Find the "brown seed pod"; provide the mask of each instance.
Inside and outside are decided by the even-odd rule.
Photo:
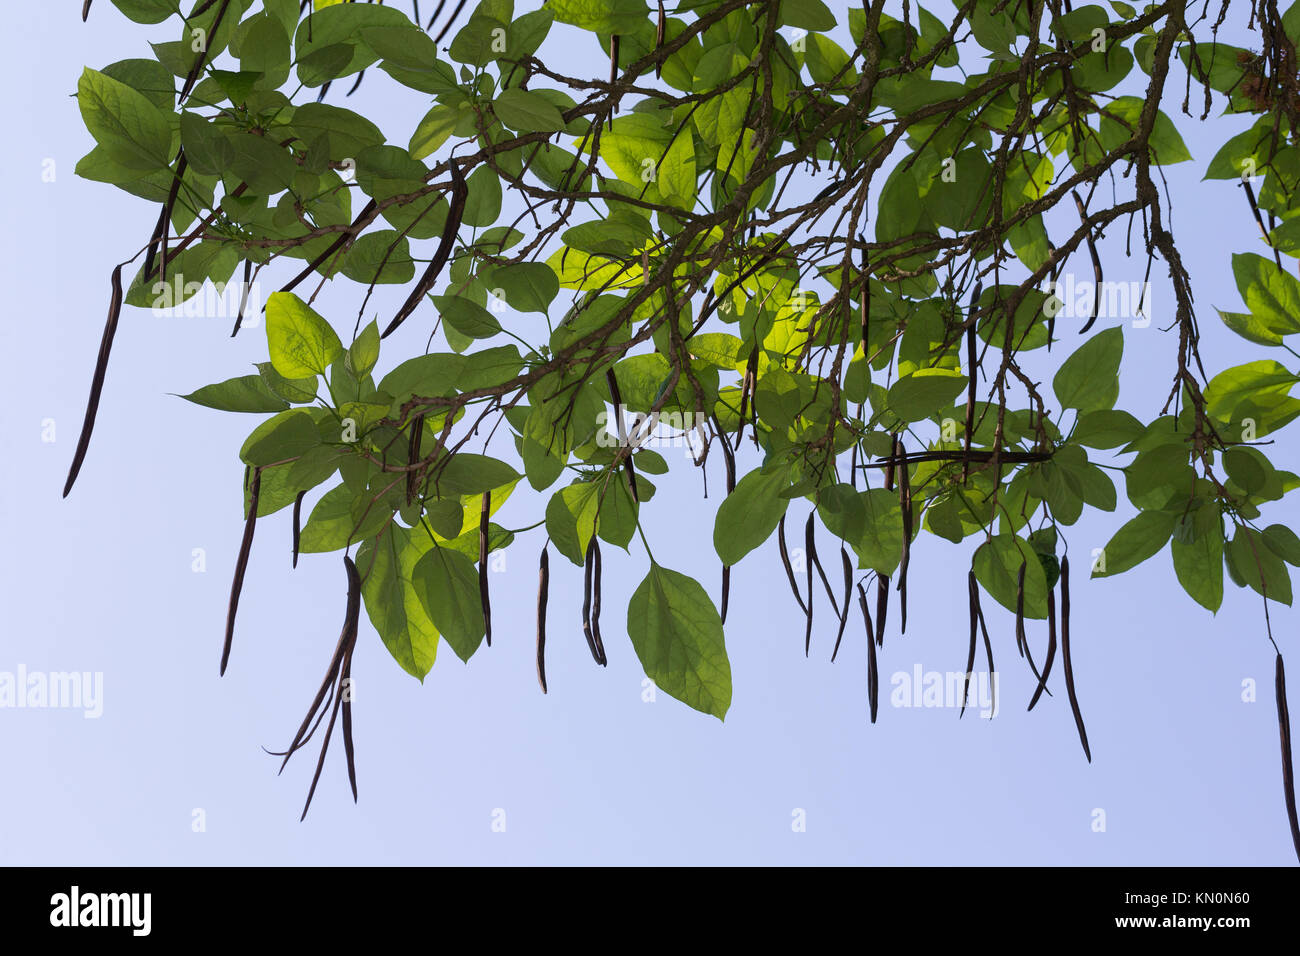
[[[1091,757],[1084,722],[1078,702],[1074,681],[1070,647],[1069,561],[1067,556],[1062,558],[1060,572],[1061,602],[1061,650],[1063,667],[1068,697],[1082,746],[1089,764]]]
[[[873,624],[864,590],[860,582],[857,587],[859,598],[859,604],[864,617],[868,658],[868,691],[871,723],[875,723],[877,718],[878,702],[878,671],[876,651],[876,647],[873,637]]]
[[[969,643],[968,654],[963,685],[962,707],[959,713],[959,719],[963,716],[967,703],[970,680],[973,674],[974,662],[977,649],[978,627],[978,615],[976,603],[976,584],[973,569],[968,574]]]
[[[479,531],[479,592],[485,623],[485,638],[487,646],[490,648],[492,633],[490,595],[488,579],[489,538],[491,493],[485,491],[482,496]]]
[[[62,495],[66,498],[74,484],[84,461],[95,423],[110,354],[117,327],[123,301],[121,278],[122,263],[112,271],[110,305],[92,378],[91,388],[83,423]]]
[[[259,503],[261,467],[253,468],[248,511],[242,540],[235,567],[228,607],[227,623],[220,665],[220,674],[224,676],[231,651],[236,613],[253,541]]]
[[[1046,684],[1050,675],[1057,648],[1056,615],[1056,603],[1054,591],[1049,590],[1047,597],[1048,623],[1048,644],[1047,655],[1041,677],[1027,709],[1031,711],[1046,688]]]
[[[1286,693],[1283,659],[1279,652],[1276,657],[1275,668],[1275,691],[1281,746],[1284,793],[1289,824],[1296,854],[1300,859],[1300,818],[1297,814],[1296,788],[1293,769],[1289,714]]]
[[[853,566],[847,551],[842,545],[840,551],[841,555],[844,584],[843,608],[840,617],[840,622],[836,640],[832,655],[831,662],[835,661],[847,622],[849,614],[853,582]]]
[[[792,592],[801,611],[807,616],[808,609],[800,595],[788,551],[785,533],[785,517],[783,514],[778,523],[778,540],[780,555]]]
[[[545,670],[546,613],[549,591],[549,557],[547,548],[544,546],[539,559],[539,586],[537,604],[537,627],[536,658],[539,683],[544,694],[548,691]]]
[[[307,490],[302,490],[296,495],[293,507],[292,518],[292,567],[296,569],[299,556],[301,529],[301,505]]]
[[[427,268],[401,308],[382,333],[381,338],[385,338],[398,328],[413,312],[433,286],[451,254],[464,212],[468,196],[468,188],[458,163],[452,159],[449,168],[453,183],[449,212],[439,244]]]

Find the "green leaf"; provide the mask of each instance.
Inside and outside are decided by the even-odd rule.
[[[985,541],[974,553],[972,564],[978,582],[998,603],[1014,613],[1017,607],[1019,574],[1021,567],[1025,566],[1024,603],[1025,618],[1044,619],[1047,615],[1046,596],[1047,592],[1046,577],[1043,566],[1032,546],[1025,540],[1012,534],[999,534]]]
[[[362,378],[373,369],[378,359],[380,347],[380,339],[377,323],[373,320],[362,331],[347,351],[346,359],[347,369],[355,378]]]
[[[409,153],[413,159],[420,160],[434,153],[452,134],[458,125],[462,116],[462,110],[458,107],[440,104],[430,109],[418,125],[410,140]]]
[[[692,578],[652,563],[649,573],[634,593],[628,605],[627,631],[645,672],[661,690],[697,710],[724,719],[732,698],[731,670],[725,647],[723,627],[717,610],[702,586]]]
[[[1189,541],[1183,541],[1176,534],[1171,545],[1172,560],[1178,580],[1188,594],[1199,604],[1216,614],[1223,599],[1223,553],[1224,545],[1221,523],[1215,519],[1210,530]]]
[[[1300,332],[1300,281],[1278,267],[1274,261],[1253,253],[1233,254],[1232,265],[1237,287],[1253,317],[1271,333],[1278,336]]]
[[[888,407],[903,420],[909,422],[921,421],[950,406],[955,398],[966,388],[968,378],[952,369],[932,368],[922,368],[908,376],[901,378],[888,390]]]
[[[564,129],[565,123],[559,110],[540,94],[517,88],[509,88],[502,91],[493,102],[493,111],[505,126],[520,133],[541,132],[557,132]]]
[[[458,333],[471,339],[490,338],[501,331],[500,323],[487,309],[466,297],[454,295],[430,296],[445,323]]]
[[[304,409],[289,409],[262,423],[249,435],[240,451],[240,460],[250,465],[260,466],[300,456],[308,450],[320,444],[320,435],[312,415]]]
[[[1085,446],[1097,449],[1109,449],[1132,442],[1143,433],[1143,425],[1133,416],[1127,412],[1111,409],[1100,409],[1080,414],[1073,433],[1073,441]]]
[[[1288,606],[1292,604],[1292,590],[1289,573],[1284,562],[1268,545],[1264,535],[1249,527],[1238,527],[1226,553],[1230,567],[1236,574],[1237,578],[1266,598]]]
[[[315,375],[299,379],[288,379],[278,373],[270,362],[255,364],[260,376],[271,392],[292,404],[304,404],[314,401],[320,380]]]
[[[861,567],[872,569],[883,575],[891,575],[900,563],[903,537],[902,514],[897,492],[875,487],[863,492],[861,496],[864,508],[864,528],[862,538],[857,547]]]
[[[248,375],[202,387],[194,392],[179,397],[203,406],[229,412],[278,412],[286,409],[288,404],[272,392],[259,375]]]
[[[299,549],[301,553],[318,553],[339,550],[380,531],[393,513],[380,502],[372,502],[369,495],[364,492],[358,496],[345,482],[330,490],[316,504],[301,531]]]
[[[1119,395],[1118,374],[1123,351],[1123,334],[1118,326],[1096,334],[1086,342],[1063,363],[1053,380],[1053,388],[1062,406],[1085,412],[1112,408]]]
[[[1105,547],[1102,554],[1094,563],[1092,578],[1098,578],[1112,576],[1131,569],[1158,553],[1170,539],[1179,515],[1158,511],[1142,511],[1119,529]]]
[[[111,160],[127,168],[139,170],[154,170],[168,168],[171,158],[172,131],[166,115],[144,95],[123,83],[95,70],[85,68],[78,84],[78,105],[85,125]]]
[[[553,14],[556,21],[569,24],[591,32],[602,34],[633,34],[646,21],[648,10],[644,0],[545,0],[545,8]]]
[[[368,569],[362,583],[362,592],[368,615],[385,646],[403,669],[422,681],[435,662],[439,632],[424,610],[413,587],[411,576],[415,563],[423,553],[417,541],[423,537],[430,548],[432,544],[423,533],[414,535],[399,525],[391,524],[378,539],[368,540],[358,552],[358,565]]]
[[[437,473],[434,485],[439,496],[454,495],[461,496],[482,494],[517,482],[521,476],[509,465],[502,461],[487,456],[465,452],[457,452]]]
[[[413,581],[416,592],[426,612],[443,637],[462,660],[467,661],[479,647],[486,630],[484,615],[478,588],[478,573],[472,560],[458,551],[442,546],[434,546],[419,559],[414,568]]]
[[[275,292],[269,296],[266,308],[266,323],[271,362],[277,372],[286,378],[299,379],[325,374],[333,363],[344,351],[337,335],[327,322],[293,293]]]
[[[578,481],[553,494],[548,503],[545,514],[547,533],[559,551],[573,563],[580,566],[584,565],[587,546],[595,531],[599,512],[602,482],[592,481]]]
[[[718,509],[713,534],[714,548],[725,566],[733,566],[769,538],[790,503],[779,495],[789,485],[789,474],[783,467],[766,472],[759,470],[752,471],[740,480]]]
[[[523,312],[538,312],[545,313],[559,291],[559,280],[553,270],[545,263],[535,262],[520,262],[490,269],[483,276],[484,284],[513,308]]]
[[[819,0],[781,0],[780,17],[780,24],[791,26],[811,31],[829,31],[834,29],[837,24],[836,18],[827,6]]]

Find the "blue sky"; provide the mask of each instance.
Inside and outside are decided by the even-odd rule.
[[[855,617],[835,665],[828,662],[834,633],[822,625],[805,660],[802,622],[771,544],[735,567],[727,639],[736,692],[725,724],[663,696],[644,702],[641,671],[624,631],[622,609],[647,568],[644,550],[605,551],[607,670],[593,665],[579,627],[580,571],[553,553],[547,697],[538,691],[532,662],[538,531],[520,537],[494,581],[494,645],[463,666],[446,648],[423,685],[398,669],[364,618],[354,667],[360,804],[353,806],[336,740],[307,822],[297,823],[316,755],[310,747],[277,778],[278,761],[262,752],[288,743],[324,671],[342,619],[344,578],[338,555],[309,555],[291,572],[287,512],[259,523],[228,675],[216,676],[231,572],[241,533],[239,445],[258,418],[215,413],[170,396],[246,372],[267,353],[260,327],[230,340],[228,322],[124,311],[91,452],[72,496],[60,500],[108,300],[110,268],[146,241],[158,209],[108,186],[77,179],[72,169],[91,144],[71,95],[81,68],[147,54],[144,33],[102,0],[84,26],[73,4],[30,4],[4,42],[7,145],[0,157],[9,227],[0,236],[10,305],[0,331],[4,389],[3,593],[5,610],[0,670],[103,672],[103,716],[92,720],[73,710],[0,709],[0,744],[9,772],[0,800],[0,864],[450,863],[1292,864],[1282,797],[1271,671],[1259,597],[1230,587],[1217,617],[1196,607],[1178,588],[1167,552],[1114,580],[1074,579],[1074,669],[1095,761],[1085,763],[1063,692],[1024,714],[1033,680],[1014,653],[1011,615],[990,613],[1007,704],[991,723],[947,709],[890,707],[887,695],[895,672],[962,670],[965,656],[965,577],[971,551],[926,534],[915,547],[908,635],[898,636],[896,610],[881,655],[881,716],[868,723],[864,649]],[[1193,279],[1209,372],[1264,356],[1220,325],[1211,307],[1238,308],[1228,254],[1260,247],[1256,229],[1234,184],[1199,180],[1216,147],[1244,121],[1181,119],[1194,161],[1167,169],[1174,231]],[[695,576],[716,596],[719,572],[710,537],[716,497],[702,502],[697,470],[663,477],[649,527],[659,563]],[[1157,263],[1156,323],[1127,330],[1120,406],[1145,417],[1160,409],[1173,371],[1172,295]],[[395,142],[403,142],[426,107],[371,76],[354,100]],[[1133,512],[1125,502],[1115,514],[1087,516],[1068,533],[1075,553],[1101,546]],[[317,301],[342,334],[350,328],[361,293],[341,282]],[[1122,229],[1107,239],[1108,279],[1141,279],[1144,260],[1122,261]],[[542,49],[599,69],[600,52],[559,32]],[[537,521],[544,500],[520,490],[501,515],[514,528]],[[1297,614],[1274,607],[1274,634],[1296,661]],[[1286,432],[1273,463],[1300,471]],[[395,293],[371,301],[383,316],[398,304]],[[1259,682],[1257,702],[1241,700],[1247,679]],[[1085,253],[1071,263],[1080,279],[1090,277]],[[194,548],[205,550],[206,572],[192,570]],[[414,351],[420,333],[391,341]]]

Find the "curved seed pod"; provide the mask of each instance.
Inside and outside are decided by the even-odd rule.
[[[307,490],[299,491],[295,498],[292,516],[292,567],[296,569],[299,555],[301,528],[301,505]]]
[[[459,0],[458,4],[451,14],[449,19],[435,39],[435,45],[440,44],[442,40],[454,24],[465,6],[466,0]],[[440,3],[433,19],[436,20],[438,14],[441,10],[442,4]]]
[[[731,566],[723,566],[722,571],[721,599],[720,620],[725,625],[729,603],[730,579]]]
[[[253,541],[259,503],[260,487],[260,468],[253,468],[248,514],[235,567],[228,607],[227,623],[220,665],[220,675],[225,674],[232,645],[236,613]]]
[[[453,182],[449,212],[439,244],[429,265],[397,314],[381,334],[381,339],[385,338],[399,327],[413,312],[433,286],[451,254],[463,215],[468,195],[467,185],[457,162],[450,162],[450,171]]]
[[[606,373],[606,379],[614,406],[620,447],[624,448],[628,447],[628,438],[623,417],[623,405],[621,393],[612,367]],[[630,452],[624,459],[624,465],[634,503],[640,501],[636,470]],[[726,453],[729,457],[729,450],[724,437],[723,442]],[[734,474],[734,461],[730,467]]]
[[[110,354],[123,302],[121,275],[122,265],[118,264],[112,272],[110,305],[92,378],[91,388],[83,423],[62,495],[66,498],[74,484],[84,461],[95,422]]]
[[[997,713],[995,672],[992,648],[980,601],[978,584],[975,580],[972,568],[970,579],[975,610],[985,649],[989,676],[991,697],[990,702],[991,713]]]
[[[83,22],[86,22],[93,2],[93,0],[83,0],[82,17]]]
[[[810,643],[813,620],[813,567],[814,563],[812,556],[814,549],[814,513],[810,513],[805,526],[805,545],[807,588],[805,652],[807,658],[810,648]]]
[[[806,531],[806,546],[807,556],[811,566],[817,570],[819,578],[837,617],[840,613],[839,605],[817,553],[815,543],[815,533],[814,520],[816,513],[815,509],[810,514]],[[809,600],[811,606],[811,594]]]
[[[875,643],[873,639],[873,624],[863,586],[860,582],[857,586],[859,598],[859,604],[864,617],[868,658],[868,691],[871,722],[875,723],[877,718],[878,702],[878,670]]]
[[[913,514],[909,470],[905,455],[905,450],[900,438],[896,437],[894,445],[895,455],[899,461],[898,478],[900,501],[903,525],[903,544],[898,576],[897,589],[900,595],[900,634],[905,634],[907,617],[907,573],[910,561],[910,547],[913,531]]]
[[[241,327],[247,305],[252,279],[252,259],[244,259],[243,280],[240,302],[235,322],[231,334],[232,338],[236,336]]]
[[[976,393],[977,344],[976,329],[977,304],[982,291],[982,283],[977,281],[971,300],[966,335],[966,360],[968,376],[967,397],[963,443],[963,483],[969,478],[969,462],[974,424]]]
[[[662,46],[665,36],[666,21],[663,0],[658,0],[658,11],[656,33],[655,45],[654,49],[656,53]],[[662,61],[657,59],[655,68],[656,78],[661,78]]]
[[[305,819],[319,781],[335,723],[342,709],[344,741],[350,783],[355,801],[357,797],[354,752],[352,738],[350,673],[352,656],[357,638],[361,598],[360,578],[354,563],[346,554],[344,560],[348,584],[344,624],[326,678],[316,696],[309,712],[289,748],[280,755],[285,758],[281,766],[281,772],[289,758],[310,739],[325,712],[320,709],[328,691],[333,704],[318,760],[300,820]],[[320,714],[310,732],[306,730],[319,709]]]
[[[492,634],[490,597],[488,579],[489,538],[491,493],[486,491],[482,496],[479,532],[479,589],[486,630],[485,634],[486,644],[490,648]]]
[[[1090,764],[1091,758],[1084,722],[1078,702],[1075,688],[1070,650],[1070,638],[1069,564],[1067,556],[1062,558],[1060,572],[1061,600],[1061,650],[1063,667],[1068,697],[1085,755]]]
[[[1094,302],[1091,316],[1080,331],[1080,335],[1088,332],[1098,318],[1100,310],[1100,301],[1103,285],[1103,273],[1101,263],[1091,229],[1088,230],[1086,240],[1094,271],[1095,281]],[[1088,215],[1084,204],[1077,191],[1072,190],[1072,195],[1082,222],[1087,225]]]
[[[593,599],[591,617],[592,636],[599,655],[598,663],[602,666],[607,666],[607,658],[600,630],[599,621],[601,610],[602,578],[602,561],[600,547],[597,539],[594,534],[592,539],[593,581]]]
[[[1275,670],[1275,692],[1281,744],[1284,793],[1289,824],[1297,857],[1300,858],[1300,819],[1297,814],[1296,788],[1293,769],[1289,714],[1286,694],[1283,658],[1280,653],[1276,655]]]
[[[1047,597],[1048,623],[1048,644],[1047,655],[1041,678],[1028,706],[1028,710],[1032,710],[1046,688],[1046,684],[1050,674],[1057,648],[1056,619],[1056,603],[1054,591],[1049,590]]]
[[[414,465],[421,457],[421,449],[423,434],[424,416],[414,418],[411,424],[408,442],[408,465]],[[419,471],[408,471],[406,478],[406,495],[408,504],[413,503],[419,491]]]
[[[538,678],[543,694],[547,693],[547,687],[545,669],[546,613],[549,590],[549,558],[547,548],[544,546],[539,559],[539,585],[537,605],[537,642],[536,657]]]
[[[835,660],[846,625],[849,614],[853,582],[853,566],[846,549],[842,545],[840,550],[842,561],[844,584],[844,593],[843,606],[836,640],[831,659],[832,664]]]
[[[616,34],[611,37],[610,46],[610,76],[609,81],[612,85],[617,81],[620,40],[620,36]]]
[[[799,592],[787,547],[785,532],[785,518],[783,514],[778,523],[778,540],[780,555],[792,592],[801,611],[807,616],[808,610]]]
[[[600,655],[596,645],[591,626],[592,583],[594,562],[592,556],[592,547],[596,538],[594,534],[588,543],[584,557],[584,575],[582,615],[583,632],[591,653],[596,663],[600,664]]]
[[[875,623],[876,627],[876,640],[877,646],[883,646],[883,640],[888,608],[888,596],[890,579],[888,575],[881,575],[877,574],[877,610]]]
[[[343,737],[349,782],[356,803],[358,798],[356,775],[354,746],[352,732],[352,701],[351,668],[354,649],[349,648],[346,654],[341,672],[340,693]]]
[[[1025,657],[1026,639],[1024,621],[1024,591],[1027,563],[1022,561],[1017,578],[1017,592],[1015,622],[1015,629],[1016,645],[1021,657]]]
[[[972,677],[977,646],[978,628],[978,615],[976,607],[976,592],[977,584],[973,569],[968,572],[969,643],[969,647],[963,687],[962,705],[959,714],[959,719],[963,716],[967,704],[970,681]]]

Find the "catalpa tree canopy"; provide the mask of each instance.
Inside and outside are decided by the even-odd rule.
[[[1166,550],[1188,598],[1216,612],[1227,581],[1288,605],[1300,538],[1270,515],[1300,481],[1268,458],[1300,410],[1290,337],[1300,331],[1300,151],[1297,147],[1299,6],[1151,4],[970,0],[942,10],[880,1],[833,10],[820,0],[549,0],[517,10],[512,0],[446,6],[295,0],[112,0],[136,24],[170,24],[176,38],[82,73],[76,100],[94,145],[76,170],[160,209],[152,237],[120,237],[137,255],[118,266],[85,425],[64,493],[70,490],[87,451],[121,307],[178,308],[210,284],[243,290],[241,312],[264,309],[265,358],[256,371],[196,389],[190,402],[255,419],[242,450],[246,512],[220,667],[231,659],[240,587],[257,526],[291,510],[294,553],[344,553],[347,616],[325,680],[285,759],[329,712],[326,743],[339,717],[352,771],[350,672],[362,608],[399,667],[422,680],[444,646],[466,661],[491,642],[490,560],[502,548],[540,552],[536,667],[543,692],[550,555],[584,569],[584,632],[596,663],[607,661],[600,611],[602,550],[645,568],[626,613],[626,636],[656,686],[693,708],[723,719],[734,693],[723,632],[731,573],[773,574],[807,616],[806,651],[817,619],[841,644],[852,615],[865,619],[871,720],[878,714],[877,650],[890,626],[906,629],[909,574],[932,534],[970,553],[968,679],[979,651],[994,670],[984,601],[1015,613],[1017,650],[1036,677],[1031,709],[1054,682],[1065,688],[1085,755],[1090,753],[1070,659],[1068,537],[1086,508],[1117,513],[1115,537],[1082,561],[1093,578],[1120,574]],[[1196,303],[1171,222],[1164,166],[1201,162],[1208,180],[1189,204],[1225,203],[1259,223],[1262,241],[1225,258],[1241,297],[1213,313]],[[706,583],[655,562],[655,536],[687,530],[656,509],[654,481],[670,464],[652,445],[664,425],[692,437],[695,465],[723,476],[711,538],[721,575]],[[1118,408],[1126,322],[1116,320],[1117,287],[1131,316],[1166,341],[1163,406]],[[386,131],[344,104],[362,82],[412,92],[423,107]],[[1179,128],[1225,111],[1253,122],[1212,156],[1192,158]],[[1258,359],[1223,370],[1198,348],[1205,321],[1223,324],[1258,349]],[[1299,852],[1281,652],[1276,677],[1288,814]],[[536,521],[510,530],[492,519],[509,496],[528,496]],[[354,301],[354,312],[317,310],[326,283]],[[784,571],[744,560],[775,537]],[[1026,622],[1046,620],[1046,650],[1031,651]],[[1221,26],[1251,38],[1249,49],[1217,41]],[[1107,230],[1126,237],[1122,257],[1100,241]],[[376,308],[383,285],[397,286],[396,307]]]

